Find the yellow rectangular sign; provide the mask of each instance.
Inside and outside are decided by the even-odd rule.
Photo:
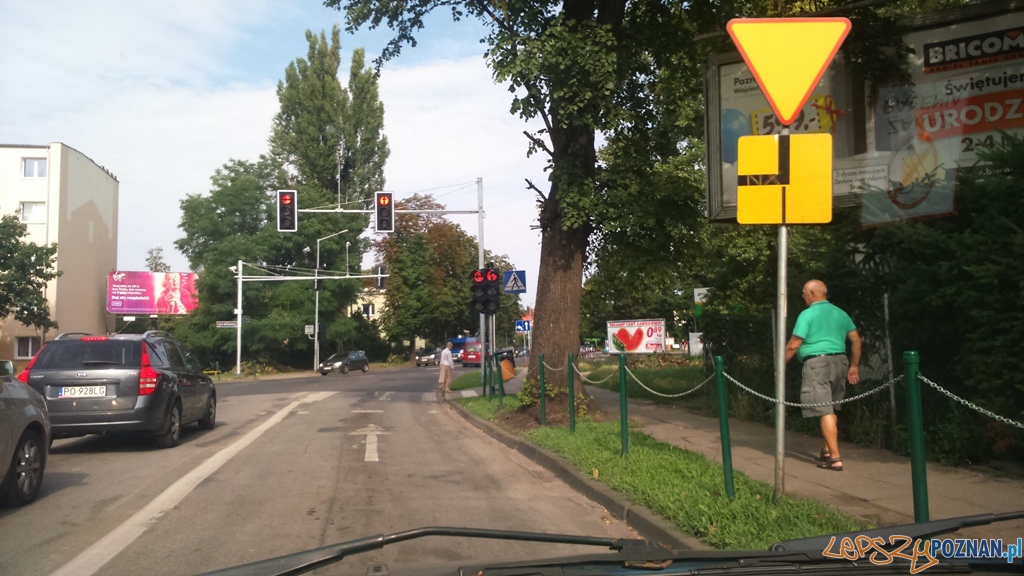
[[[832,136],[826,133],[810,134],[755,136],[744,136],[739,139],[737,164],[738,174],[737,221],[741,224],[806,224],[829,223],[832,219]]]

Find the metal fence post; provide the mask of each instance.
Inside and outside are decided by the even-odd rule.
[[[722,356],[714,356],[715,374],[719,403],[720,434],[721,440],[724,477],[726,494],[731,501],[735,495],[734,489],[729,422],[728,407],[728,392],[724,375],[724,360]]]
[[[569,352],[567,365],[568,375],[569,409],[569,420],[570,424],[569,429],[571,433],[575,431],[575,396],[574,373],[573,354]]]
[[[905,380],[907,385],[908,419],[910,442],[915,523],[929,522],[929,514],[923,421],[923,413],[921,403],[921,391],[919,377],[919,354],[915,351],[905,351],[903,357],[905,369]]]
[[[627,403],[626,369],[625,358],[625,354],[619,354],[619,368],[620,390],[620,425],[622,453],[624,455],[628,453],[628,426]]]
[[[542,426],[546,426],[546,397],[545,376],[544,355],[540,353],[539,357],[540,365],[539,363],[540,380],[539,384],[540,390],[540,401],[541,423]]]

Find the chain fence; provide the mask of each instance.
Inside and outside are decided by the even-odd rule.
[[[723,372],[723,376],[735,384],[742,390],[754,396],[772,403],[780,403],[786,406],[796,408],[810,408],[841,405],[869,396],[886,389],[892,386],[903,379],[902,375],[892,379],[888,382],[868,391],[855,396],[835,401],[816,403],[802,403],[780,400],[760,393],[744,385],[727,373]]]
[[[980,407],[969,401],[959,397],[922,375],[918,375],[920,380],[958,403],[981,414],[998,421],[1024,430],[1024,424],[994,413],[990,411]]]
[[[686,391],[676,394],[667,394],[656,391],[645,385],[627,366],[626,371],[633,379],[637,384],[650,393],[663,398],[681,398],[697,391],[714,379],[714,374],[696,386]]]

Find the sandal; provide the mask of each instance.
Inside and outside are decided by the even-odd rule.
[[[843,467],[841,459],[835,459],[829,458],[819,463],[817,467],[824,469],[835,471],[842,471]]]
[[[824,448],[820,451],[819,456],[819,461],[823,462],[831,458],[831,455],[827,448]]]

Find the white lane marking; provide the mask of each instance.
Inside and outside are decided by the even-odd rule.
[[[462,398],[471,397],[475,397],[479,396],[478,392],[475,390],[465,390],[461,391],[461,393]]]
[[[366,435],[366,444],[364,458],[364,462],[379,462],[378,451],[378,444],[377,435],[382,434],[389,434],[384,429],[371,423],[369,426],[349,434],[352,435]]]
[[[329,392],[325,397],[322,393],[310,395],[283,408],[262,424],[249,432],[237,441],[209,458],[173,484],[138,512],[93,545],[56,571],[52,576],[92,576],[136,539],[147,529],[155,524],[159,517],[182,501],[196,486],[219,469],[232,458],[255,441],[258,437],[285,418],[290,412],[303,403],[325,398],[335,392]]]
[[[422,393],[421,398],[421,402],[435,402],[438,400],[438,396],[436,392],[431,392],[427,393]]]
[[[382,410],[357,409],[359,410],[352,410],[352,413],[381,413],[384,411]]]
[[[387,391],[389,392],[385,392],[380,396],[379,400],[382,401],[390,401],[391,397],[394,392],[392,391]]]

